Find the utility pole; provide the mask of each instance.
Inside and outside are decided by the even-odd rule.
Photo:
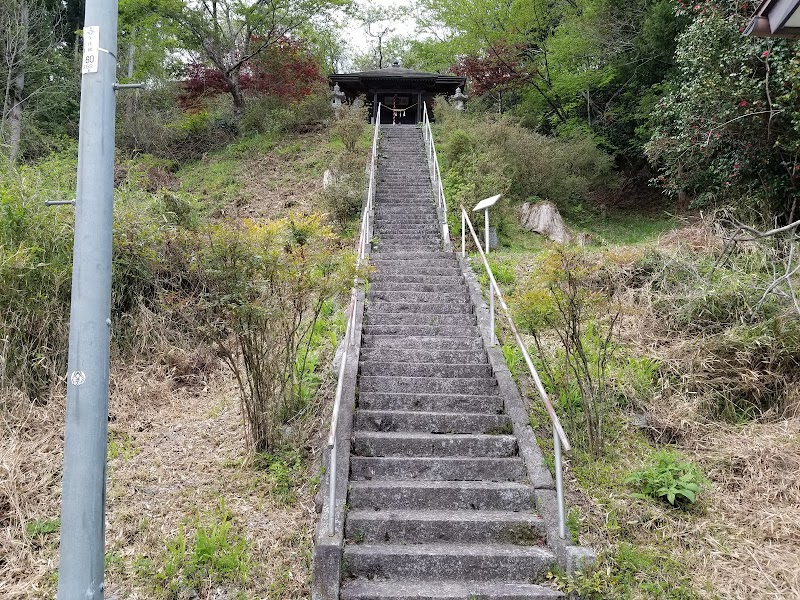
[[[106,465],[110,346],[114,152],[115,148],[115,97],[118,0],[86,0],[79,133],[78,167],[67,383],[67,406],[65,434],[58,600],[99,600],[103,599]]]

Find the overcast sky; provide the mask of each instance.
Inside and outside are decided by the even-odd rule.
[[[351,22],[346,28],[345,33],[345,37],[353,52],[362,52],[370,46],[371,39],[367,37],[365,29],[355,22]],[[415,22],[413,18],[408,18],[403,21],[396,23],[394,34],[406,36],[414,33],[415,29]],[[372,0],[368,3],[373,6],[391,7],[406,6],[411,6],[411,0]]]

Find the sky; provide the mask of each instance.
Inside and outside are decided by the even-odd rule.
[[[362,52],[370,46],[372,41],[366,34],[364,28],[352,21],[345,29],[345,37],[354,52]],[[396,24],[394,34],[406,36],[414,33],[415,29],[415,23],[412,18],[409,18]],[[401,6],[411,6],[411,0],[369,0],[370,6],[394,7]]]

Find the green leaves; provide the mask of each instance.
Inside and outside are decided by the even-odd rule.
[[[640,491],[632,495],[637,498],[653,498],[667,501],[671,506],[680,507],[695,503],[697,496],[708,482],[697,467],[689,462],[682,461],[677,453],[670,451],[661,451],[654,454],[652,464],[647,468],[632,472],[625,481],[637,487]]]

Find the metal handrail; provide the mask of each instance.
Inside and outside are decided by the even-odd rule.
[[[495,329],[495,293],[516,341],[522,353],[538,393],[551,419],[553,432],[556,484],[558,502],[559,534],[562,539],[566,537],[565,509],[564,502],[562,449],[567,452],[571,451],[571,446],[534,365],[513,320],[466,209],[461,204],[462,232],[461,256],[466,257],[466,230],[468,226],[482,260],[490,281],[489,287],[490,305],[490,342],[493,346],[496,342]],[[441,209],[442,227],[444,239],[450,242],[449,229],[447,218],[447,206],[442,183],[441,173],[426,103],[424,105],[422,126],[431,179],[436,196],[437,209]]]
[[[558,500],[559,520],[559,534],[563,539],[566,534],[563,480],[562,449],[568,453],[571,449],[571,445],[568,440],[539,375],[530,357],[525,344],[518,331],[485,254],[466,209],[461,205],[461,211],[462,223],[467,225],[477,248],[490,281],[490,294],[495,294],[517,343],[522,353],[526,364],[533,379],[538,393],[551,419],[553,429],[556,487]],[[462,257],[466,256],[466,228],[462,227]],[[495,316],[492,314],[492,330]]]
[[[381,104],[379,104],[376,115],[371,154],[368,191],[367,197],[362,213],[356,263],[357,272],[352,289],[344,341],[344,346],[339,367],[338,378],[330,431],[328,438],[328,446],[330,454],[329,485],[328,536],[335,535],[336,472],[338,451],[337,444],[338,418],[341,402],[344,377],[350,346],[354,342],[353,335],[356,320],[355,307],[360,286],[359,277],[360,269],[365,261],[371,212],[373,208],[376,189],[377,152],[380,129],[380,114]]]
[[[440,168],[437,154],[434,143],[432,130],[428,112],[427,103],[423,103],[423,120],[422,124],[423,136],[426,147],[426,151],[429,164],[429,172],[437,203],[437,210],[441,210],[442,218],[442,230],[443,238],[446,244],[450,242],[450,236],[447,215],[448,210],[443,187]]]

